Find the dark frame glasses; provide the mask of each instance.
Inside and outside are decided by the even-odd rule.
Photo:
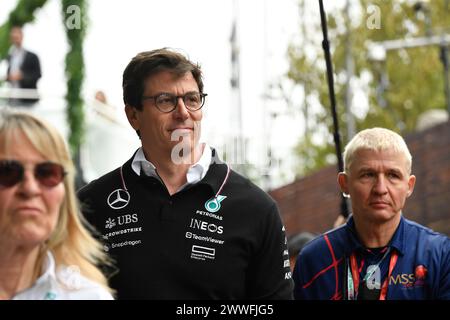
[[[35,178],[42,186],[50,188],[56,186],[63,181],[66,173],[62,165],[52,162],[41,162],[43,163],[36,164],[33,169]],[[20,161],[14,160],[0,160],[0,188],[8,188],[13,186],[22,181],[24,177],[25,169],[24,165]]]
[[[199,110],[204,106],[207,94],[205,93],[193,92],[189,92],[179,96],[169,93],[161,93],[157,95],[153,96],[143,96],[141,101],[149,100],[153,100],[158,110],[164,113],[169,113],[175,110],[178,104],[178,99],[181,97],[186,107],[190,111],[195,111]]]

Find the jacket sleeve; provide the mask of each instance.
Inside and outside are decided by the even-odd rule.
[[[22,66],[23,79],[19,82],[22,88],[36,88],[37,81],[41,78],[41,70],[39,58],[35,53],[27,52],[26,58]]]
[[[297,300],[304,300],[308,298],[305,296],[305,292],[303,288],[304,281],[303,281],[301,269],[302,268],[301,264],[302,262],[300,258],[300,253],[297,257],[294,270],[293,272],[294,288],[294,299]]]
[[[437,299],[442,300],[450,300],[450,239],[446,238],[443,245],[442,253],[441,257],[442,257],[440,266],[441,270],[441,275],[439,283],[439,287]]]
[[[259,239],[260,245],[258,251],[250,263],[249,274],[248,297],[251,299],[265,299],[292,300],[293,283],[289,263],[289,257],[287,249],[287,242],[283,225],[276,204],[274,203],[269,209],[269,214],[264,216],[264,220],[260,222],[261,231]]]

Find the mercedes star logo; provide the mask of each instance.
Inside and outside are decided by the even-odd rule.
[[[121,189],[116,189],[108,196],[107,201],[108,205],[113,209],[121,209],[128,205],[128,204],[130,200],[130,195],[127,190]]]

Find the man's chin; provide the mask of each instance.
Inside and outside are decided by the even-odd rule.
[[[393,212],[390,210],[380,209],[376,210],[372,209],[369,214],[371,218],[372,221],[377,221],[375,222],[381,223],[390,221],[394,219],[398,216],[398,213]]]

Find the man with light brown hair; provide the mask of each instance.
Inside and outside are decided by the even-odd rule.
[[[268,195],[247,179],[232,170],[229,165],[220,160],[215,149],[200,141],[200,130],[206,96],[200,67],[176,51],[164,48],[138,54],[133,58],[124,71],[123,86],[125,109],[129,122],[140,138],[142,145],[124,165],[89,184],[79,192],[86,217],[105,237],[105,247],[117,263],[119,271],[111,280],[111,286],[118,291],[118,299],[291,299],[293,286],[284,229],[276,204]]]

